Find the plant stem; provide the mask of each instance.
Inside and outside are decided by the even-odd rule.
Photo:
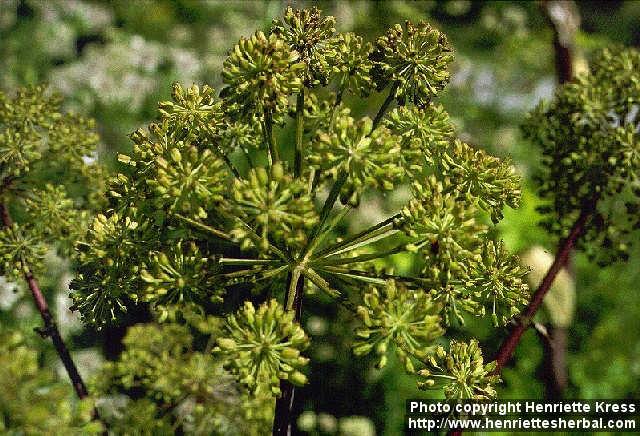
[[[305,96],[303,87],[297,97],[296,110],[296,142],[294,164],[294,176],[297,178],[301,176],[302,172],[302,156],[304,121],[304,100]]]
[[[281,380],[280,384],[281,394],[276,403],[272,432],[274,436],[287,436],[291,435],[291,426],[293,405],[295,390],[293,385],[286,380]],[[294,270],[289,274],[287,286],[288,292],[286,298],[285,305],[287,309],[295,311],[295,321],[299,322],[301,317],[302,301],[302,297],[304,293],[304,281],[300,270]]]
[[[338,254],[348,249],[352,246],[384,234],[393,230],[394,228],[393,224],[395,220],[400,218],[401,214],[397,214],[373,226],[368,228],[357,234],[349,237],[340,242],[333,245],[316,253],[317,258],[318,257]]]
[[[328,266],[334,266],[365,262],[385,257],[402,252],[406,251],[406,244],[403,243],[393,248],[393,249],[371,253],[364,254],[351,257],[341,257],[337,256],[325,257],[312,262],[313,265]]]
[[[557,275],[565,264],[572,249],[575,243],[584,231],[588,221],[594,213],[597,199],[595,199],[584,206],[578,218],[572,227],[567,238],[560,243],[554,260],[547,273],[534,294],[529,304],[523,312],[514,328],[511,331],[509,335],[503,342],[497,354],[496,359],[497,366],[495,372],[497,375],[512,356],[522,336],[530,324],[532,319],[542,304],[544,298]]]
[[[266,143],[267,141],[269,164],[270,166],[279,161],[279,157],[277,149],[275,145],[274,135],[273,130],[273,120],[272,115],[269,109],[265,109],[264,114],[264,120],[263,127],[265,139]]]
[[[371,131],[373,132],[381,121],[389,106],[395,97],[399,84],[397,81],[392,86],[390,90],[389,94],[383,103],[376,116],[373,122],[372,129]]]
[[[533,296],[531,301],[522,314],[507,338],[503,342],[498,352],[495,360],[497,364],[494,374],[499,374],[504,366],[511,358],[522,336],[531,323],[533,317],[541,306],[545,296],[551,287],[556,277],[567,261],[570,253],[576,241],[584,231],[589,218],[593,215],[597,201],[597,196],[589,203],[582,209],[581,213],[571,229],[568,237],[560,243],[554,261]],[[458,436],[462,435],[462,430],[456,429],[448,432],[448,436]]]
[[[239,173],[237,169],[219,145],[215,145],[215,148],[218,153],[218,154],[223,160],[235,177],[239,179],[241,178]],[[207,127],[207,130],[213,137],[217,136],[215,134],[210,127]]]
[[[341,171],[338,175],[326,200],[321,211],[318,224],[313,228],[306,247],[302,254],[303,257],[307,255],[312,247],[315,247],[316,240],[321,233],[323,227],[339,195],[342,188],[347,181],[348,175],[345,171]]]
[[[88,391],[66,346],[61,336],[57,326],[51,314],[45,297],[40,289],[36,278],[26,265],[23,265],[24,273],[24,278],[32,294],[33,299],[38,310],[43,320],[44,328],[40,331],[43,337],[50,336],[58,355],[64,366],[70,379],[77,396],[82,399],[88,396]],[[0,215],[3,227],[11,227],[12,221],[8,209],[5,204],[0,204]]]
[[[233,241],[232,237],[224,232],[190,218],[182,215],[178,213],[173,214],[178,218],[202,230],[212,234],[217,237],[229,241]]]
[[[546,1],[540,2],[540,6],[546,18],[553,30],[553,43],[555,55],[556,76],[559,84],[569,82],[573,77],[573,50],[575,31],[574,24],[580,20],[578,9],[575,4],[568,2]]]

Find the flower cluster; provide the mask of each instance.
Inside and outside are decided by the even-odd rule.
[[[42,259],[45,256],[47,248],[37,236],[31,236],[29,231],[25,232],[17,223],[13,223],[11,227],[5,227],[0,230],[0,271],[3,275],[8,275],[19,281],[23,274],[34,268],[38,269],[41,265]]]
[[[371,75],[372,63],[369,58],[371,50],[371,44],[363,41],[363,38],[352,33],[340,33],[335,38],[333,42],[333,51],[330,65],[332,76],[336,82],[339,92],[346,90],[351,90],[351,92],[365,96],[369,94],[373,86]]]
[[[140,428],[141,422],[148,422],[148,429],[157,432],[168,431],[177,421],[187,434],[197,433],[197,428],[207,428],[208,432],[225,433],[246,422],[242,410],[245,401],[239,387],[232,378],[210,354],[193,350],[194,338],[186,325],[170,324],[142,324],[129,328],[123,341],[125,349],[117,361],[105,363],[95,380],[93,388],[103,397],[101,415],[111,429],[125,428],[129,419],[134,420],[134,428]],[[107,407],[109,401],[121,397],[121,391],[127,392],[144,391],[145,397],[128,395],[122,408],[110,406],[116,413],[110,412]],[[264,403],[259,406],[271,409]]]
[[[451,179],[452,184],[459,193],[471,195],[477,201],[479,206],[491,214],[491,219],[495,223],[502,219],[502,210],[507,206],[514,208],[518,208],[521,194],[520,187],[521,181],[510,162],[487,154],[482,150],[478,150],[456,139],[453,145],[450,154],[446,155],[442,163],[446,173]]]
[[[289,8],[270,30],[240,40],[222,66],[225,86],[218,97],[209,86],[173,87],[172,101],[160,103],[160,121],[132,134],[133,152],[118,157],[124,168],[109,185],[110,208],[96,219],[86,239],[78,244],[78,274],[72,285],[74,302],[85,320],[100,326],[119,318],[131,304],[146,305],[159,320],[190,323],[193,313],[226,315],[224,328],[205,327],[216,341],[215,354],[250,394],[249,401],[272,397],[307,381],[303,372],[308,360],[300,355],[310,342],[300,325],[304,289],[311,285],[354,312],[362,323],[354,349],[360,356],[375,350],[381,368],[393,349],[409,372],[415,373],[436,357],[436,343],[454,319],[462,323],[464,313],[481,316],[489,309],[502,324],[518,312],[528,295],[517,260],[491,239],[487,216],[498,222],[505,206],[518,207],[519,180],[510,164],[457,140],[446,110],[434,100],[447,81],[451,51],[443,35],[425,23],[393,27],[372,46],[357,35],[336,32],[334,18],[322,16],[318,9],[300,10]],[[343,235],[345,216],[372,193],[385,193],[403,184],[412,186],[412,199],[394,216],[352,235]],[[351,115],[350,98],[368,98],[370,89],[390,87],[389,94],[373,117]],[[461,372],[462,361],[485,368],[478,348],[462,352],[452,344],[452,364],[439,367],[448,374]],[[390,256],[401,253],[416,264],[416,276],[404,276],[382,266]],[[488,391],[496,380],[486,376],[472,389]],[[140,402],[141,410],[153,410]]]
[[[422,389],[444,388],[445,398],[452,400],[466,399],[483,400],[493,399],[496,395],[493,385],[499,382],[499,376],[492,374],[496,367],[494,362],[485,365],[477,340],[472,340],[468,343],[451,341],[449,353],[445,351],[443,347],[438,347],[435,353],[425,360],[426,368],[419,371],[419,376],[425,380],[417,385]]]
[[[336,119],[332,131],[319,133],[313,144],[309,160],[312,167],[316,167],[337,180],[342,173],[349,176],[341,191],[341,200],[345,203],[357,204],[361,194],[366,187],[388,190],[392,189],[396,183],[402,180],[404,173],[400,165],[400,155],[401,151],[399,145],[386,128],[380,127],[374,130],[371,119],[365,117],[357,121],[351,116],[349,109],[344,109]]]
[[[524,278],[529,273],[529,269],[521,266],[519,258],[506,250],[502,241],[498,242],[487,240],[483,247],[480,261],[470,265],[469,278],[475,291],[479,293],[486,306],[490,308],[493,320],[495,325],[505,325],[512,317],[518,313],[520,308],[528,303],[529,299],[528,287]]]
[[[40,260],[47,249],[54,249],[67,254],[74,241],[82,236],[92,210],[102,206],[102,168],[97,164],[88,163],[87,157],[95,155],[98,137],[94,130],[94,122],[72,114],[60,112],[62,100],[42,86],[20,88],[13,97],[0,92],[0,204],[4,204],[6,215],[0,223],[0,256],[4,267],[0,269],[0,274],[14,274],[19,276],[27,270],[38,270],[41,265]],[[12,222],[11,216],[18,221],[6,228],[7,221]],[[55,174],[55,184],[51,183],[49,174]]]
[[[304,81],[305,86],[309,87],[320,84],[326,85],[328,80],[328,74],[330,67],[327,63],[326,54],[332,48],[331,39],[335,32],[335,18],[330,16],[323,16],[320,10],[315,7],[309,9],[297,10],[287,6],[284,12],[282,20],[274,19],[271,33],[286,42],[299,57],[299,61],[305,65]]]
[[[551,101],[541,103],[528,117],[523,129],[526,136],[542,149],[544,166],[538,175],[540,194],[547,202],[541,210],[546,213],[545,226],[554,233],[560,234],[571,227],[581,211],[597,208],[591,227],[584,241],[599,247],[599,262],[604,263],[627,256],[630,240],[629,235],[638,224],[637,217],[626,221],[619,218],[628,216],[615,205],[622,203],[631,211],[638,207],[638,157],[640,148],[637,129],[638,122],[637,109],[640,104],[639,77],[640,53],[637,49],[604,49],[592,63],[590,71],[580,75],[573,81],[559,88]]]
[[[374,63],[372,75],[378,89],[384,88],[390,83],[396,87],[396,97],[400,103],[410,102],[420,106],[426,104],[442,90],[449,80],[448,64],[453,60],[452,50],[449,46],[445,36],[425,22],[421,22],[415,25],[407,21],[404,27],[398,24],[389,29],[385,35],[378,38],[373,51],[370,56]]]
[[[245,248],[256,246],[263,252],[269,252],[269,241],[284,242],[290,247],[301,247],[306,240],[307,233],[317,222],[317,215],[313,202],[306,192],[308,186],[284,173],[284,169],[279,163],[271,167],[270,174],[263,168],[252,169],[246,180],[236,179],[234,187],[234,198],[231,204],[231,210],[234,215],[242,219],[242,225],[236,226],[231,233]],[[259,242],[253,237],[254,233],[260,237]]]
[[[440,104],[432,103],[424,107],[412,106],[402,106],[393,110],[390,114],[386,124],[391,131],[402,138],[403,155],[408,169],[420,171],[426,165],[433,165],[441,160],[444,153],[450,148],[450,144],[454,136],[454,130],[448,114]]]
[[[215,288],[216,284],[212,280],[211,270],[214,269],[213,260],[203,256],[198,248],[194,243],[190,243],[186,248],[180,240],[175,247],[171,247],[167,252],[159,252],[151,254],[149,262],[140,272],[140,278],[147,284],[142,293],[141,301],[154,302],[164,305],[175,303],[181,303],[196,302],[208,299],[218,301],[222,300]]]
[[[242,38],[224,63],[223,72],[223,78],[226,85],[222,93],[229,104],[233,105],[233,110],[249,115],[258,114],[266,110],[272,112],[281,110],[287,106],[287,96],[299,90],[302,86],[301,76],[306,67],[304,63],[296,62],[299,58],[299,54],[291,50],[286,43],[275,35],[266,36],[263,32],[257,32],[249,39]]]
[[[33,335],[3,326],[0,329],[0,389],[2,393],[0,400],[0,431],[4,434],[18,434],[22,433],[43,434],[54,430],[60,434],[75,434],[98,435],[103,433],[104,429],[101,423],[92,419],[93,399],[75,400],[71,386],[66,382],[57,378],[54,371],[47,371],[39,367],[40,357],[33,344],[28,342],[27,338]]]
[[[390,281],[381,289],[373,287],[366,293],[363,299],[364,306],[359,306],[357,312],[365,326],[357,330],[358,341],[354,345],[354,351],[356,355],[366,354],[374,349],[380,357],[377,367],[384,367],[387,361],[386,352],[390,346],[395,345],[396,352],[409,373],[415,371],[409,355],[424,358],[434,350],[434,341],[445,333],[440,324],[439,309],[429,296],[423,292],[410,290],[400,284]]]
[[[239,375],[239,380],[253,390],[261,391],[266,390],[276,393],[280,392],[280,379],[288,380],[297,385],[304,385],[308,379],[301,371],[309,361],[299,353],[308,346],[309,340],[302,328],[293,321],[294,313],[285,311],[274,299],[260,306],[256,311],[252,303],[247,301],[241,311],[228,317],[226,326],[228,336],[217,339],[218,347],[213,351],[227,356],[229,367]]]

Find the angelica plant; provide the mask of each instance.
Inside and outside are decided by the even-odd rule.
[[[507,323],[529,298],[523,277],[527,272],[493,235],[492,228],[502,217],[504,207],[518,207],[521,181],[508,160],[498,159],[457,139],[446,111],[436,100],[448,81],[453,52],[444,34],[425,22],[396,25],[371,44],[354,34],[335,31],[335,18],[323,16],[317,8],[302,10],[288,8],[270,29],[240,40],[222,66],[223,88],[218,94],[209,86],[173,86],[172,100],[160,103],[159,121],[132,134],[133,152],[118,157],[123,167],[108,188],[109,206],[95,219],[86,237],[77,244],[79,262],[71,296],[84,321],[99,328],[119,320],[132,306],[146,304],[160,320],[182,323],[192,312],[225,317],[223,325],[212,333],[217,344],[209,350],[252,398],[266,395],[276,401],[273,434],[285,434],[290,430],[294,387],[306,384],[308,338],[300,323],[308,290],[324,292],[362,323],[352,344],[357,355],[375,352],[383,368],[389,352],[397,354],[410,374],[434,368],[457,384],[442,390],[447,398],[492,398],[498,381],[484,361],[477,343],[446,345],[447,328],[464,323],[465,316],[487,317],[497,327]],[[412,198],[401,210],[381,222],[354,234],[340,235],[340,227],[368,193],[385,194],[403,185],[412,186]],[[378,262],[400,253],[413,257],[420,268],[415,275],[401,275]],[[359,98],[374,101],[381,92],[383,103],[372,116],[357,114],[351,102]],[[419,381],[419,387],[442,389],[442,385]],[[290,142],[281,134],[290,128],[294,131]]]
[[[92,211],[102,207],[104,171],[95,161],[98,138],[93,121],[61,110],[62,99],[42,86],[19,88],[14,97],[0,92],[0,274],[29,288],[45,326],[40,330],[44,338],[50,336],[58,354],[67,371],[78,396],[83,399],[87,394],[86,388],[62,339],[36,277],[45,267],[44,256],[52,250],[65,257],[71,254],[74,241],[82,236],[90,221]]]
[[[638,138],[640,99],[640,53],[635,48],[607,48],[598,53],[589,70],[559,88],[551,101],[542,103],[530,113],[523,127],[524,134],[543,151],[543,165],[537,176],[540,186],[540,194],[545,203],[540,209],[545,215],[544,225],[552,233],[561,236],[555,259],[518,321],[500,348],[496,359],[497,371],[509,361],[519,341],[574,247],[583,250],[602,267],[627,258],[632,234],[638,229],[640,146]]]

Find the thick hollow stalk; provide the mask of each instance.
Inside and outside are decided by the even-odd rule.
[[[293,406],[295,390],[294,386],[286,380],[281,380],[280,385],[281,394],[276,403],[273,426],[272,431],[274,436],[286,436],[291,435],[291,429]],[[304,291],[304,280],[299,272],[294,271],[289,274],[287,289],[295,289],[295,292],[289,292],[286,297],[285,306],[290,310],[295,311],[295,321],[299,323],[301,316],[302,302],[302,298]]]
[[[561,242],[554,260],[547,273],[534,294],[529,304],[519,318],[517,323],[511,331],[509,335],[502,344],[497,354],[496,359],[497,366],[495,372],[499,373],[504,366],[511,358],[522,336],[530,324],[532,319],[542,304],[544,298],[556,277],[567,261],[570,253],[577,240],[584,231],[587,223],[594,211],[595,207],[595,201],[584,208],[571,229],[568,237]]]
[[[32,294],[34,302],[43,320],[44,327],[41,331],[43,335],[51,338],[58,355],[64,366],[70,379],[77,396],[81,399],[87,397],[88,393],[87,389],[67,348],[61,336],[57,326],[50,312],[46,299],[39,286],[37,280],[29,269],[25,268],[24,278]],[[11,227],[12,221],[8,209],[4,204],[0,204],[0,215],[3,227]]]
[[[581,213],[571,229],[568,237],[561,242],[554,260],[547,273],[534,294],[531,301],[520,317],[517,323],[511,331],[509,335],[502,344],[495,359],[497,364],[494,374],[499,374],[504,366],[511,358],[523,334],[530,325],[534,315],[536,314],[557,275],[564,266],[567,261],[573,247],[578,238],[583,234],[587,223],[595,209],[597,198],[583,208]],[[448,432],[448,436],[458,436],[462,434],[462,430],[455,429]]]

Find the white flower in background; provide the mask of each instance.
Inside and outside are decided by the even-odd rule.
[[[8,282],[4,276],[0,276],[0,309],[7,310],[11,308],[15,303],[18,299],[18,295],[16,291],[17,285],[12,282]]]
[[[138,35],[129,36],[115,31],[110,33],[110,42],[104,45],[92,45],[87,48],[83,56],[78,62],[57,69],[52,73],[51,84],[67,95],[74,95],[79,91],[86,96],[83,104],[119,104],[128,108],[133,112],[139,110],[149,96],[155,93],[168,82],[177,80],[183,83],[197,83],[202,68],[197,56],[191,51],[176,47],[168,47],[160,43],[147,40]],[[170,72],[166,81],[157,80],[165,68]]]

